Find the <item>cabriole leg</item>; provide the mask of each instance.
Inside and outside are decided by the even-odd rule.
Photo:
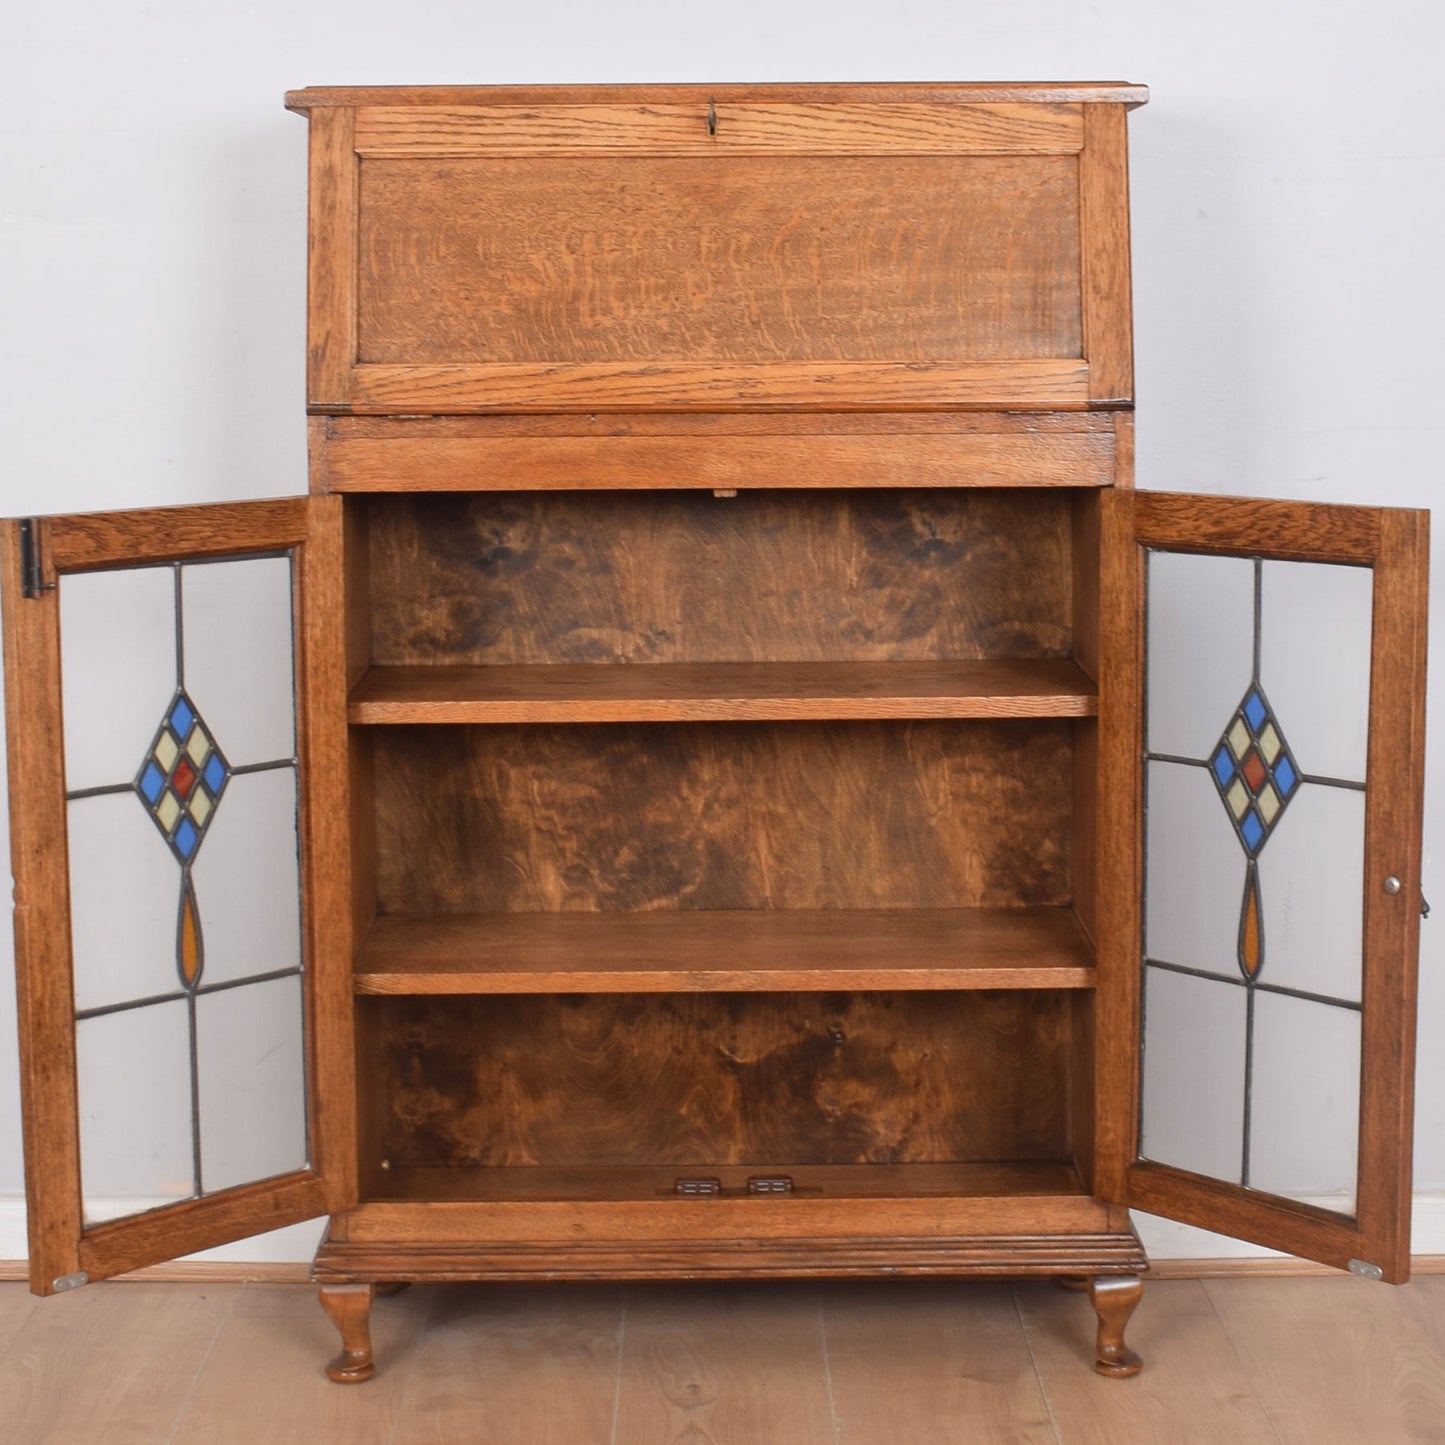
[[[342,1353],[325,1368],[330,1380],[342,1383],[358,1383],[372,1378],[375,1372],[369,1326],[370,1311],[374,1292],[372,1284],[329,1283],[319,1286],[320,1303],[339,1332],[342,1340]]]
[[[1129,1319],[1142,1296],[1143,1282],[1135,1275],[1095,1277],[1090,1284],[1090,1298],[1098,1318],[1096,1370],[1103,1375],[1113,1377],[1128,1377],[1137,1374],[1142,1367],[1142,1360],[1124,1343],[1124,1332]]]

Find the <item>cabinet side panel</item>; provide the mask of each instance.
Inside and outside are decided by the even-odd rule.
[[[312,406],[341,406],[348,400],[356,354],[356,278],[357,160],[354,150],[354,112],[348,108],[320,108],[310,115],[309,246],[308,285],[308,396]]]
[[[1096,404],[1129,402],[1133,395],[1132,328],[1126,125],[1126,110],[1121,104],[1085,108],[1085,147],[1078,161],[1082,239],[1082,272],[1084,351],[1090,366],[1090,401]]]

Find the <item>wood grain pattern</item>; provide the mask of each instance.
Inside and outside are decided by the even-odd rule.
[[[680,1170],[772,1160],[825,1164],[1059,1159],[1067,1153],[1068,1000],[1062,992],[997,992],[957,994],[716,994],[427,997],[378,999],[380,1056],[366,1063],[382,1080],[383,1149],[393,1168],[422,1165],[604,1167],[629,1163],[677,1165]]]
[[[415,365],[359,365],[353,368],[348,405],[314,404],[315,411],[345,410],[383,414],[602,411],[711,411],[748,408],[756,411],[918,409],[1085,408],[1089,403],[1089,370],[1084,360],[1045,358],[1030,360],[937,362],[865,361],[738,363],[599,363],[541,362]]]
[[[1090,106],[1084,113],[1084,149],[1079,161],[1080,220],[1083,238],[1081,268],[1084,352],[1090,363],[1090,399],[1097,404],[1127,404],[1133,398],[1132,327],[1126,119],[1124,106]]]
[[[348,714],[355,724],[783,720],[933,718],[1084,717],[1098,708],[1094,682],[1070,660],[842,663],[658,663],[635,665],[500,665],[477,667],[374,667],[351,693]]]
[[[1034,432],[996,430],[942,434],[868,434],[792,437],[734,435],[642,437],[429,435],[402,421],[390,436],[339,434],[326,443],[327,485],[335,491],[529,491],[533,490],[812,487],[1034,486],[1095,487],[1107,484],[1112,471],[1112,438],[1094,431]]]
[[[3,603],[6,723],[20,1071],[19,1075],[31,1289],[49,1294],[52,1280],[76,1271],[81,1230],[79,1121],[76,1107],[74,998],[71,965],[71,924],[63,751],[54,744],[64,733],[61,712],[59,594],[54,589],[30,600],[23,597],[18,522],[0,522],[0,599]],[[47,549],[49,526],[37,523],[43,556]]]
[[[1068,722],[1022,719],[1008,722],[752,723],[492,727],[399,727],[374,730],[379,912],[404,914],[686,909],[1052,906],[1070,902],[1069,829],[1072,757]]]
[[[210,1356],[215,1339],[242,1292],[238,1285],[165,1289],[118,1283],[101,1289],[85,1289],[46,1302],[34,1311],[17,1337],[0,1339],[0,1398],[5,1404],[5,1437],[9,1445],[49,1445],[53,1442],[105,1441],[107,1445],[150,1445],[168,1439],[185,1406],[194,1380]]]
[[[859,1284],[847,1290],[829,1290],[823,1297],[824,1337],[839,1440],[858,1445],[914,1445],[958,1439],[962,1421],[973,1439],[1017,1445],[1057,1445],[1046,1401],[1008,1285],[980,1282],[965,1288],[921,1282],[904,1294],[890,1284]],[[912,1382],[925,1380],[930,1386],[921,1389]]]
[[[1088,988],[1093,983],[1092,952],[1070,909],[1051,909],[685,912],[451,915],[376,919],[356,962],[355,987],[363,994],[547,993],[883,989]]]
[[[901,1187],[890,1197],[796,1196],[782,1203],[765,1199],[653,1200],[397,1202],[365,1203],[348,1216],[349,1243],[318,1252],[317,1278],[400,1279],[477,1279],[838,1277],[889,1274],[994,1275],[1135,1272],[1144,1259],[1136,1237],[1107,1224],[1105,1207],[1081,1193],[1030,1193],[1020,1175],[1000,1194],[915,1197]]]
[[[246,1288],[215,1340],[215,1346],[195,1381],[174,1434],[165,1438],[168,1445],[232,1445],[263,1441],[270,1445],[318,1445],[322,1441],[346,1441],[350,1445],[391,1445],[404,1420],[404,1399],[408,1368],[427,1325],[430,1301],[419,1291],[376,1303],[371,1320],[379,1363],[376,1378],[362,1389],[339,1388],[327,1379],[321,1366],[336,1350],[337,1334],[318,1306],[314,1287]],[[172,1292],[151,1287],[162,1302]]]
[[[1071,518],[1066,493],[969,491],[766,492],[721,499],[695,493],[370,498],[373,665],[769,662],[871,662],[1068,657],[1071,649]]]
[[[1051,1410],[1060,1439],[1072,1445],[1116,1445],[1123,1441],[1170,1441],[1172,1445],[1274,1445],[1277,1439],[1269,1416],[1251,1390],[1235,1344],[1214,1313],[1203,1287],[1195,1282],[1150,1283],[1132,1331],[1146,1356],[1144,1373],[1126,1384],[1100,1382],[1088,1367],[1094,1355],[1086,1326],[1089,1314],[1087,1302],[1040,1283],[1018,1284],[1014,1292],[1033,1358],[1047,1386]]]
[[[1188,552],[1217,552],[1285,560],[1372,564],[1379,555],[1382,508],[1144,491],[1135,494],[1134,533],[1138,545]]]
[[[992,438],[1019,438],[1065,442],[1087,437],[1104,446],[1117,445],[1121,419],[1131,414],[1118,411],[1080,412],[812,412],[784,413],[723,411],[719,412],[660,412],[629,414],[529,414],[469,415],[422,414],[334,416],[315,419],[328,446],[349,441],[412,440],[551,441],[702,440],[720,446],[764,437],[780,443],[807,438],[819,441],[869,438],[881,455],[912,438],[952,439],[960,444]],[[793,479],[789,486],[805,485],[805,479]]]
[[[1413,1042],[1416,1038],[1425,762],[1426,631],[1428,612],[1429,514],[1393,509],[1380,515],[1381,554],[1375,565],[1364,853],[1364,964],[1358,1212],[1363,1239],[1358,1257],[1379,1265],[1390,1282],[1405,1282],[1410,1272],[1410,1213],[1415,1082]],[[1384,878],[1396,876],[1403,885],[1395,896],[1384,892]]]
[[[310,117],[308,296],[307,340],[308,344],[307,397],[311,406],[343,406],[349,399],[352,369],[356,356],[357,316],[357,160],[354,150],[355,113],[348,108],[327,108]]]
[[[1094,859],[1097,879],[1094,926],[1098,988],[1095,997],[1094,1186],[1102,1198],[1121,1204],[1127,1200],[1127,1168],[1137,1155],[1140,1039],[1139,941],[1142,936],[1142,768],[1139,762],[1143,745],[1143,557],[1135,541],[1136,502],[1145,495],[1129,489],[1101,494],[1100,678]]]
[[[41,519],[44,581],[51,582],[62,572],[125,566],[283,549],[305,542],[310,514],[306,497],[287,498],[68,515]]]
[[[798,1188],[773,1217],[786,1219],[788,1212],[803,1213],[825,1199],[867,1201],[998,1199],[1017,1194],[1045,1198],[1077,1198],[1082,1192],[1073,1166],[1061,1162],[836,1164],[799,1166],[796,1161],[772,1162],[763,1159],[749,1164],[711,1166],[724,1191],[718,1198],[682,1201],[680,1217],[730,1203],[749,1208],[769,1201],[745,1196],[749,1176],[801,1171]],[[376,1195],[362,1206],[364,1210],[384,1201],[411,1201],[419,1203],[554,1203],[599,1204],[667,1202],[673,1208],[678,1166],[623,1165],[599,1167],[491,1167],[421,1166],[395,1167],[383,1173]],[[999,1229],[1017,1221],[1000,1220]]]
[[[1083,112],[1079,103],[896,101],[885,103],[724,100],[720,110],[715,98],[704,99],[682,104],[478,105],[451,107],[363,106],[355,114],[355,148],[361,156],[528,158],[549,162],[560,156],[588,155],[753,157],[782,155],[839,157],[1077,153],[1083,146]]]
[[[612,1445],[618,1370],[629,1303],[620,1291],[560,1285],[548,1289],[443,1287],[434,1290],[424,1333],[413,1356],[406,1381],[405,1406],[391,1445],[504,1445]]]
[[[787,1441],[789,1445],[836,1445],[824,1366],[819,1299],[813,1291],[731,1287],[691,1291],[684,1297],[657,1289],[633,1291],[641,1306],[630,1320],[626,1349],[620,1361],[615,1427],[617,1439],[633,1445],[726,1445],[742,1441]]]
[[[298,816],[306,964],[309,1145],[311,1164],[325,1184],[327,1210],[339,1213],[357,1199],[356,1075],[352,1023],[351,976],[354,916],[350,847],[352,832],[347,728],[341,699],[347,677],[344,571],[345,541],[340,497],[311,497],[307,541],[296,549],[294,612],[300,623],[296,640],[297,736],[300,788]]]
[[[599,378],[644,366],[719,371],[785,362],[819,371],[834,363],[1009,361],[1080,357],[1078,176],[1073,158],[804,157],[751,160],[742,173],[718,160],[586,158],[364,161],[360,167],[357,361],[367,367],[531,366],[567,363]]]
[[[1072,104],[1098,102],[1135,106],[1148,103],[1148,87],[1120,81],[1095,82],[798,83],[599,85],[309,87],[286,93],[285,107],[298,112],[329,106],[471,107],[481,105],[557,106],[578,105],[678,105],[712,100],[807,104],[825,101],[890,104],[906,99],[916,102],[991,104],[1000,103]]]
[[[1361,1441],[1428,1441],[1438,1434],[1445,1415],[1445,1290],[1440,1279],[1418,1281],[1407,1290],[1381,1290],[1361,1280],[1335,1278],[1327,1280],[1238,1280],[1210,1282],[1200,1287],[1235,1348],[1247,1383],[1268,1412],[1280,1445],[1352,1445]]]

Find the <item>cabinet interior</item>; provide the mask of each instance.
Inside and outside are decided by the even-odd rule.
[[[347,498],[353,792],[363,799],[353,838],[363,1192],[373,1200],[631,1198],[670,1195],[696,1177],[745,1193],[749,1177],[785,1176],[798,1194],[905,1196],[1087,1192],[1092,890],[1096,495],[1068,489],[935,489],[385,494]]]

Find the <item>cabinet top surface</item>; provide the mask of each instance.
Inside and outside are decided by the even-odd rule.
[[[675,104],[693,101],[750,101],[766,103],[883,102],[906,100],[918,102],[1069,104],[1083,102],[1113,103],[1136,107],[1148,101],[1148,87],[1120,81],[1098,82],[991,82],[832,84],[615,85],[310,87],[286,93],[286,108],[301,112],[320,107],[389,106],[437,106],[441,107],[561,105]]]

